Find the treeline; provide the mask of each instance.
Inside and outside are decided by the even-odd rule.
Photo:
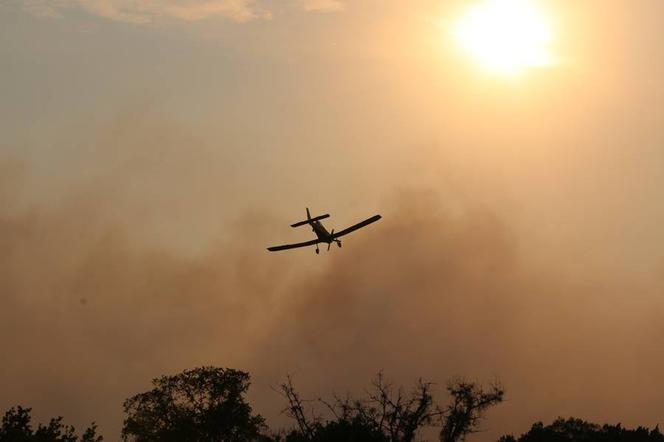
[[[2,425],[0,428],[0,441],[5,442],[102,442],[104,437],[98,436],[96,426],[94,423],[87,429],[83,433],[80,437],[76,435],[74,427],[63,424],[62,417],[53,418],[47,425],[39,424],[37,428],[33,430],[31,420],[31,408],[13,407],[6,411],[2,419]]]
[[[580,419],[572,418],[566,419],[559,418],[550,425],[544,426],[541,421],[533,425],[530,431],[517,438],[511,435],[501,437],[498,442],[560,442],[577,441],[600,442],[664,442],[664,437],[657,426],[651,430],[645,427],[639,427],[635,429],[622,428],[621,424],[600,426]]]
[[[152,389],[129,398],[123,404],[125,415],[121,438],[128,442],[282,442],[412,442],[421,440],[422,430],[435,428],[441,442],[463,441],[478,430],[485,411],[503,400],[504,392],[499,384],[484,387],[474,382],[459,380],[448,383],[449,401],[441,406],[432,395],[432,384],[420,380],[408,391],[395,387],[379,373],[364,397],[334,396],[330,399],[305,400],[298,393],[290,378],[276,389],[284,396],[285,412],[294,422],[291,429],[273,431],[268,428],[263,417],[255,413],[244,397],[251,383],[249,373],[214,367],[202,367],[154,379]],[[623,441],[632,442],[651,441],[664,442],[664,438],[657,427],[652,430],[640,428],[633,430],[607,425],[601,426],[576,419],[559,419],[547,426],[538,423],[518,438],[511,435],[504,436],[497,442],[560,442],[573,441],[606,442]],[[0,442],[103,442],[94,423],[79,435],[59,417],[33,428],[30,408],[15,407],[5,411],[0,429]]]

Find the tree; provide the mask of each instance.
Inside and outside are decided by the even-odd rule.
[[[449,383],[447,388],[452,400],[444,412],[444,419],[440,435],[441,442],[452,442],[463,441],[469,435],[478,431],[478,427],[485,411],[489,408],[501,402],[504,396],[504,390],[500,385],[492,384],[487,391],[473,382],[459,381]]]
[[[639,427],[633,430],[624,428],[621,424],[613,425],[606,424],[602,426],[576,418],[563,419],[559,418],[546,427],[542,422],[535,423],[527,433],[521,435],[518,439],[510,435],[500,437],[499,442],[570,442],[574,441],[595,442],[664,442],[664,437],[657,426],[653,430],[643,427]]]
[[[314,407],[307,413],[304,402],[296,391],[290,378],[279,388],[288,401],[285,413],[296,421],[296,428],[286,436],[286,442],[296,442],[309,441],[318,442],[338,440],[353,441],[392,442],[413,442],[419,431],[426,427],[442,427],[441,440],[446,442],[463,440],[466,435],[476,431],[483,412],[489,407],[502,401],[503,391],[497,385],[486,391],[472,383],[459,382],[450,384],[448,389],[454,400],[446,409],[441,409],[435,402],[431,391],[433,384],[419,380],[409,394],[405,394],[401,388],[396,389],[379,373],[374,381],[366,399],[354,399],[349,396],[342,398],[335,396],[331,402],[320,399],[314,402],[326,409],[333,418],[325,420]]]
[[[124,404],[124,410],[127,415],[123,427],[122,434],[124,441],[149,442],[156,441],[201,442],[205,441],[228,442],[244,442],[261,440],[261,430],[265,428],[263,417],[252,414],[252,409],[243,396],[248,390],[250,377],[248,373],[236,370],[212,367],[200,367],[172,376],[163,376],[152,381],[154,389],[127,399]]]
[[[313,412],[309,418],[306,414],[303,403],[293,386],[290,377],[287,383],[281,385],[281,390],[288,402],[286,413],[296,421],[298,428],[287,437],[287,442],[306,441],[319,441],[348,440],[384,442],[409,442],[413,440],[418,429],[430,423],[438,413],[434,406],[430,391],[431,384],[420,381],[409,396],[405,396],[401,389],[395,391],[380,372],[373,384],[367,399],[360,400],[349,397],[341,398],[335,396],[331,403],[319,398],[318,402],[326,408],[334,418],[326,421]]]
[[[93,423],[84,433],[80,438],[76,435],[74,427],[62,424],[63,417],[52,418],[46,426],[39,424],[37,429],[33,432],[31,424],[31,409],[19,406],[13,407],[6,411],[2,419],[2,425],[0,428],[0,442],[99,442],[103,441],[103,437],[96,435],[96,425]]]

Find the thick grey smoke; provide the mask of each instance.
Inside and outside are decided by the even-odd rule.
[[[110,441],[120,433],[122,400],[148,387],[151,378],[208,363],[248,370],[253,374],[252,402],[272,423],[281,424],[282,399],[270,388],[291,372],[306,395],[315,396],[350,390],[360,394],[379,369],[396,382],[408,385],[419,376],[441,384],[454,375],[504,382],[509,400],[491,413],[480,439],[489,440],[502,433],[525,431],[532,421],[570,415],[602,421],[654,425],[664,409],[662,370],[661,281],[633,282],[628,276],[591,271],[579,280],[562,271],[574,257],[538,251],[548,265],[537,264],[508,222],[489,210],[467,207],[450,213],[433,190],[391,191],[384,205],[384,220],[344,240],[344,247],[316,257],[309,249],[274,255],[263,250],[289,222],[270,206],[239,212],[220,225],[216,240],[193,252],[150,239],[150,227],[164,228],[159,219],[176,223],[188,206],[173,208],[162,194],[190,192],[205,205],[204,189],[219,183],[222,203],[236,200],[222,185],[235,186],[230,164],[225,180],[215,183],[205,174],[196,181],[196,173],[205,169],[207,154],[177,151],[174,147],[187,141],[162,126],[159,138],[115,139],[115,145],[141,144],[142,163],[124,149],[104,151],[111,166],[45,202],[19,196],[40,188],[30,162],[6,161],[2,164],[0,224],[0,343],[3,353],[0,375],[0,408],[20,404],[34,407],[38,419],[60,414],[79,426],[95,419]],[[192,179],[170,182],[167,178],[183,171]],[[181,231],[164,229],[175,243]]]

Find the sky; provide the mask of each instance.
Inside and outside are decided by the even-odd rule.
[[[507,400],[489,413],[477,441],[525,432],[534,421],[573,416],[600,422],[655,426],[664,417],[664,357],[660,350],[664,342],[664,230],[664,164],[662,27],[664,5],[655,0],[538,1],[551,29],[551,62],[508,75],[493,72],[464,52],[451,31],[467,9],[480,0],[310,0],[11,0],[0,3],[0,343],[4,355],[0,370],[0,409],[19,404],[32,407],[38,420],[60,415],[79,428],[95,420],[108,441],[119,438],[123,399],[149,388],[151,378],[202,365],[220,365],[252,373],[251,402],[273,427],[288,423],[279,413],[285,404],[272,388],[290,373],[306,396],[348,391],[361,394],[377,371],[406,387],[422,377],[437,383],[442,403],[446,380],[461,377],[504,383]],[[333,215],[325,225],[338,230],[379,212],[383,220],[344,239],[344,247],[316,256],[311,248],[270,255],[265,246],[309,239],[310,231],[287,227],[305,216],[304,208]]]

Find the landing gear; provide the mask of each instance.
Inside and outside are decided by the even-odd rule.
[[[339,241],[337,241],[337,244],[340,249],[342,247],[342,243]]]
[[[318,245],[316,245],[315,253],[317,254],[321,253],[320,252]]]

